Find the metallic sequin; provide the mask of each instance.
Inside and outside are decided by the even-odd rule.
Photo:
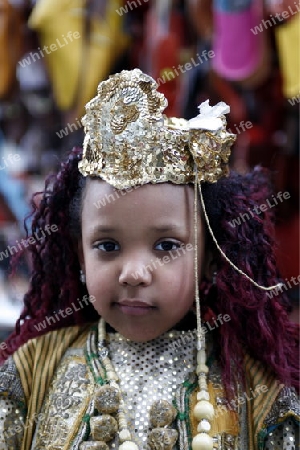
[[[264,450],[274,450],[278,449],[283,450],[296,450],[296,442],[300,443],[299,442],[299,431],[297,428],[296,423],[293,423],[292,420],[288,420],[280,425],[273,431],[269,433],[266,439]]]
[[[128,340],[119,334],[109,334],[109,340],[108,345],[110,358],[120,380],[120,386],[126,409],[126,414],[130,430],[140,448],[145,448],[148,432],[152,428],[149,422],[150,408],[155,401],[164,400],[172,404],[177,388],[193,373],[196,362],[196,332],[189,332],[188,346],[186,342],[187,332],[179,331],[173,331],[151,341],[143,343],[136,343]],[[118,448],[116,443],[112,448]]]
[[[235,140],[236,136],[226,131],[226,117],[221,114],[222,128],[216,131],[190,129],[187,120],[175,118],[168,119],[162,114],[168,103],[163,94],[156,91],[158,86],[154,79],[137,69],[131,71],[126,71],[110,76],[108,80],[101,82],[98,87],[98,95],[86,105],[86,114],[82,120],[85,131],[85,137],[83,147],[83,157],[78,166],[82,175],[97,175],[117,189],[124,189],[137,185],[152,183],[172,182],[176,184],[187,184],[195,181],[195,163],[197,167],[199,181],[214,182],[228,174],[228,163],[230,148]]]

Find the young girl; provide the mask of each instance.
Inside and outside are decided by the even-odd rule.
[[[258,170],[244,177],[228,173],[227,161],[234,136],[226,131],[225,113],[230,110],[223,102],[212,108],[207,102],[200,107],[200,116],[187,122],[182,119],[167,119],[162,115],[167,103],[153,79],[137,70],[115,74],[99,85],[98,95],[86,105],[84,149],[73,150],[57,175],[47,181],[43,197],[33,216],[31,236],[44,236],[31,244],[33,271],[22,314],[2,356],[3,364],[0,368],[0,448],[30,450],[144,449],[243,450],[296,449],[296,439],[298,362],[297,329],[287,318],[287,302],[284,295],[277,296],[272,289],[278,288],[279,275],[275,265],[270,212],[252,211],[270,195],[263,170]],[[250,216],[239,225],[232,220],[247,212]]]

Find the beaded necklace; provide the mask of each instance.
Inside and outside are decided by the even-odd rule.
[[[98,340],[94,332],[94,341],[92,338],[88,345],[88,351],[90,366],[94,373],[95,379],[99,387],[96,388],[94,395],[94,405],[99,415],[90,418],[90,436],[93,440],[81,444],[80,450],[96,449],[105,450],[109,449],[108,443],[116,437],[118,437],[119,445],[119,450],[140,450],[145,448],[145,446],[140,447],[133,441],[133,437],[130,431],[125,413],[126,408],[120,386],[119,378],[108,354],[108,350],[106,338],[105,323],[101,318],[98,328]],[[169,450],[173,449],[178,437],[178,431],[169,427],[175,419],[177,411],[171,403],[168,396],[168,400],[162,399],[153,402],[149,412],[149,424],[151,428],[148,434],[147,441],[147,449],[156,450]],[[198,429],[199,431],[200,427],[203,434],[210,429],[209,422],[203,418],[200,422]],[[202,388],[202,397],[206,391]],[[192,371],[192,364],[189,370]],[[197,408],[199,414],[199,404]],[[192,448],[196,448],[192,443]]]

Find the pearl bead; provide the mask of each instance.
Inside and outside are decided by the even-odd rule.
[[[198,425],[197,430],[199,432],[206,432],[206,433],[210,431],[211,427],[210,423],[205,419],[203,419],[203,421],[202,419]]]
[[[198,420],[205,419],[212,420],[214,415],[214,408],[212,404],[207,401],[203,400],[197,403],[194,409],[194,415]]]
[[[126,441],[119,446],[119,450],[139,450],[137,445],[134,442],[130,441]]]
[[[131,439],[131,435],[129,430],[128,429],[124,429],[119,432],[119,438],[122,442],[127,441]]]
[[[208,392],[204,390],[199,390],[201,391],[197,393],[197,399],[198,401],[202,400],[206,400],[209,401],[209,394]]]
[[[207,390],[207,383],[205,379],[201,378],[198,380],[199,386],[201,391],[202,389]]]
[[[203,364],[198,364],[196,370],[196,372],[197,374],[202,373],[208,373],[209,371],[208,367],[205,364],[201,363]]]
[[[199,433],[201,434],[197,434],[193,439],[192,444],[192,450],[213,450],[213,440],[210,436],[205,433]]]
[[[198,350],[197,357],[197,363],[200,364],[204,363],[205,365],[206,361],[206,357],[205,350],[200,350],[199,352]]]
[[[107,379],[111,380],[118,381],[118,378],[116,374],[113,371],[109,371],[108,369],[107,374]]]

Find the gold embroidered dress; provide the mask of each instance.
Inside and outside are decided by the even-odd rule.
[[[81,443],[90,439],[89,419],[95,414],[93,394],[96,387],[104,381],[98,368],[99,355],[95,347],[97,343],[97,326],[65,328],[30,341],[17,351],[0,369],[0,450],[78,450]],[[195,373],[195,333],[174,330],[146,343],[133,343],[117,333],[109,333],[108,348],[111,360],[120,379],[120,385],[124,399],[127,417],[134,440],[141,450],[147,449],[147,434],[149,430],[149,410],[153,401],[161,399],[168,400],[176,407],[177,413],[173,426],[180,434],[174,450],[190,450],[192,437],[197,431],[191,412],[196,401],[195,395],[197,384]],[[236,396],[229,401],[225,398],[222,386],[220,369],[212,348],[209,359],[209,390],[216,411],[210,434],[214,440],[214,450],[295,450],[297,440],[295,423],[299,412],[299,405],[294,392],[277,383],[269,372],[258,362],[249,357],[245,358],[246,388],[238,387]],[[109,441],[109,448],[118,449],[119,445],[117,439]]]

